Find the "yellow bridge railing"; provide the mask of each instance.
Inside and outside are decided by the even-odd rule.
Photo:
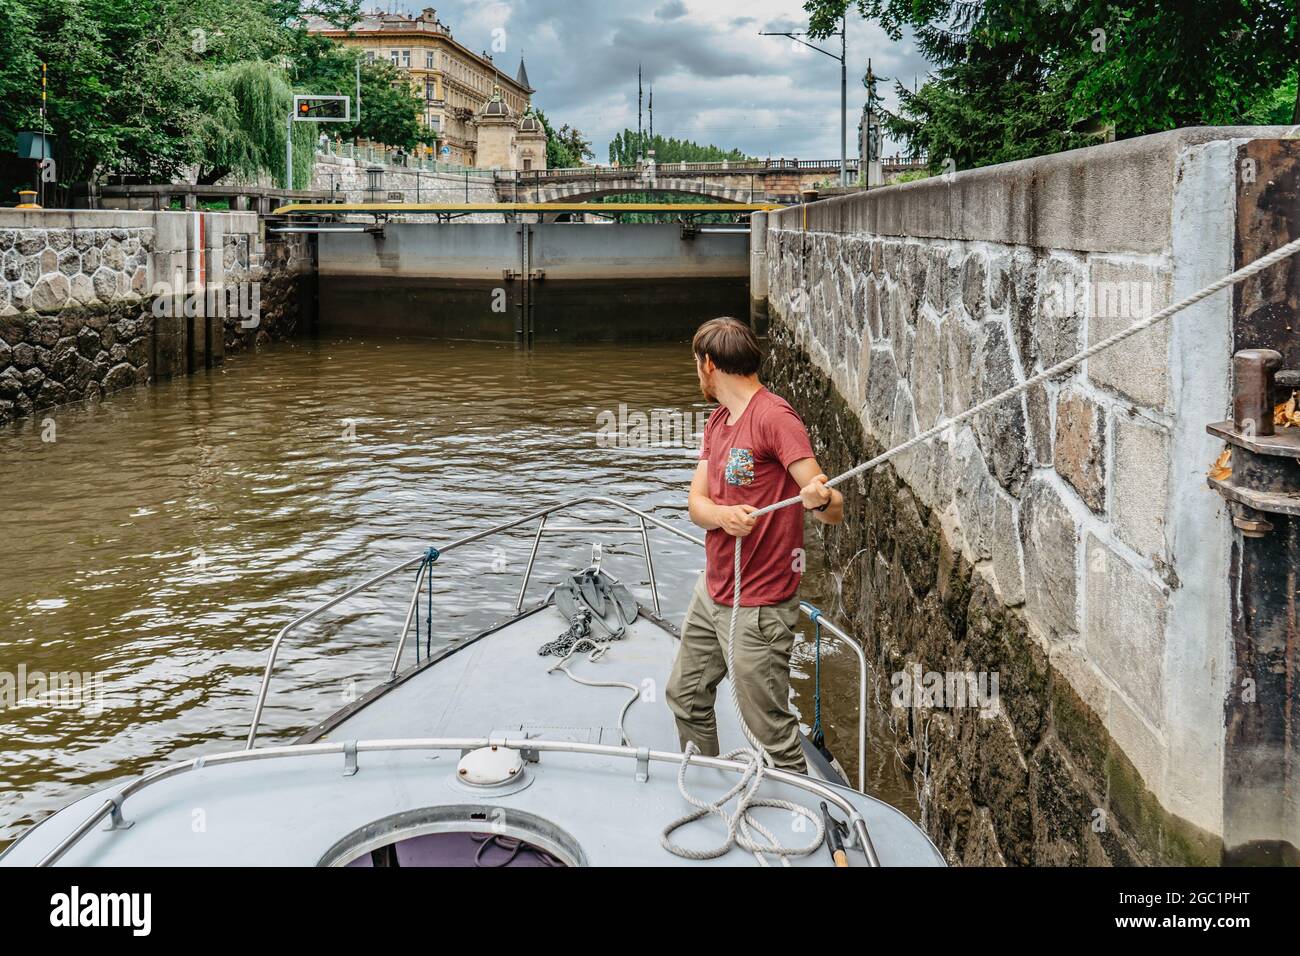
[[[674,203],[652,204],[630,203],[537,203],[515,202],[489,203],[385,203],[291,203],[274,209],[273,215],[312,215],[354,213],[382,215],[396,213],[458,215],[472,213],[551,213],[580,212],[601,215],[614,215],[630,213],[650,213],[670,215],[688,215],[766,211],[784,208],[780,203]]]

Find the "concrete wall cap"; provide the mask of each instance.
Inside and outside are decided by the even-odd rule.
[[[970,170],[818,201],[772,213],[771,228],[834,233],[982,241],[1084,252],[1167,253],[1171,239],[1170,210],[1182,155],[1210,142],[1300,138],[1300,126],[1245,126],[1241,127],[1191,127]]]

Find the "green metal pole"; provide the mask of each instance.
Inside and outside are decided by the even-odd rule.
[[[292,164],[293,160],[292,151],[292,141],[294,114],[292,104],[287,119],[286,152],[286,174],[285,181],[287,190],[292,190],[293,186],[293,179]]]
[[[42,167],[47,156],[48,134],[47,107],[47,64],[42,60],[41,67],[41,111],[42,145],[41,153],[42,159],[41,167],[38,167],[38,185],[39,195],[38,204],[43,208],[45,204],[44,189],[44,171]]]

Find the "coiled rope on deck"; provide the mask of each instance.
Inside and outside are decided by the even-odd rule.
[[[679,790],[688,802],[700,809],[667,826],[661,837],[661,844],[672,853],[690,859],[707,859],[725,854],[733,844],[754,852],[760,863],[767,865],[762,853],[778,855],[787,866],[789,856],[805,855],[820,846],[822,835],[821,821],[816,819],[818,834],[816,842],[809,848],[788,849],[781,846],[768,831],[762,830],[748,815],[749,807],[782,805],[813,818],[811,811],[788,801],[758,800],[754,796],[762,780],[763,769],[772,765],[771,758],[747,725],[740,707],[733,666],[733,650],[741,600],[741,537],[736,537],[734,551],[734,588],[727,642],[727,662],[732,701],[745,736],[752,746],[727,753],[727,758],[748,761],[750,765],[740,783],[720,799],[709,804],[690,794],[685,787],[685,773],[695,746],[689,742],[678,776]],[[1181,300],[1097,342],[1070,357],[990,397],[827,481],[825,486],[832,487],[875,468],[987,410],[1073,368],[1084,361],[1177,314],[1224,289],[1241,282],[1300,251],[1300,239],[1295,239]],[[692,851],[672,843],[668,835],[680,826],[714,812],[728,823],[728,842],[714,851]],[[754,519],[801,502],[801,497],[795,496],[761,508],[750,514]],[[746,821],[756,826],[773,845],[765,847],[754,845],[748,836]],[[741,797],[734,814],[727,814],[724,804],[739,792]],[[746,779],[752,779],[752,786],[745,788]]]
[[[760,865],[768,866],[767,855],[776,855],[784,866],[790,866],[789,858],[810,855],[823,844],[824,826],[820,816],[801,804],[789,800],[758,797],[766,769],[773,766],[770,755],[748,726],[740,707],[734,663],[734,644],[739,605],[741,570],[741,538],[736,538],[735,557],[735,587],[727,644],[727,670],[732,699],[743,733],[751,746],[738,748],[723,755],[725,759],[737,760],[747,765],[738,783],[714,801],[706,801],[692,794],[686,787],[685,776],[692,757],[699,750],[694,741],[688,741],[678,773],[679,793],[697,809],[670,823],[661,834],[661,846],[681,858],[700,860],[717,858],[728,853],[733,845],[752,853]],[[751,811],[760,807],[785,810],[811,822],[814,832],[814,839],[804,846],[787,847],[766,827],[755,818]],[[669,838],[678,828],[710,815],[717,815],[727,826],[726,841],[713,848],[698,850],[680,846]],[[733,797],[739,797],[734,812],[728,812],[726,807]],[[755,830],[767,841],[761,844],[753,837]]]

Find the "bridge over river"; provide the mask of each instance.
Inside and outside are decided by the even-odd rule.
[[[839,185],[839,160],[770,159],[752,162],[646,163],[633,167],[582,167],[497,173],[496,190],[501,201],[576,202],[611,195],[651,192],[667,192],[703,196],[719,201],[745,203],[798,203],[805,191],[829,184]],[[901,173],[926,169],[926,160],[893,157],[882,162],[882,176],[886,181]],[[851,183],[859,179],[859,161],[853,158],[846,163]]]

